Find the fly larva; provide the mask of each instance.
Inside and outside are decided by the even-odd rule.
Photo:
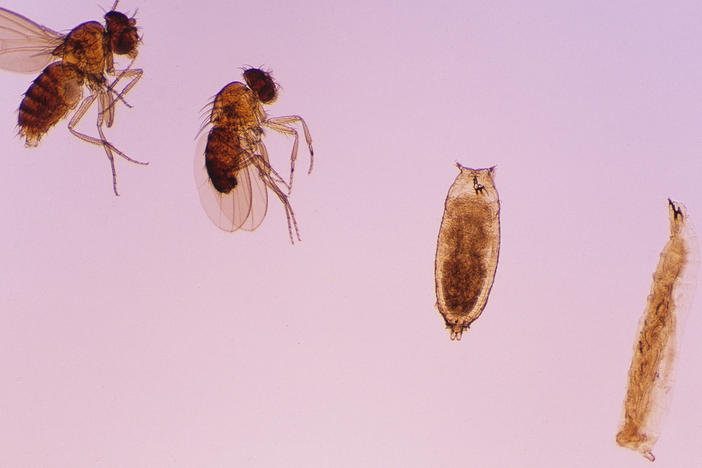
[[[615,441],[621,446],[640,451],[650,462],[655,460],[652,449],[657,440],[661,421],[667,408],[672,384],[672,372],[675,349],[676,330],[680,324],[680,317],[689,307],[694,290],[698,261],[698,245],[687,212],[683,205],[668,199],[670,223],[670,237],[661,254],[653,279],[653,283],[640,324],[628,377],[628,387],[624,404],[624,417]]]
[[[463,332],[475,320],[480,316],[486,305],[493,283],[499,257],[500,231],[499,218],[500,206],[499,197],[494,184],[495,168],[475,169],[464,167],[457,163],[460,172],[449,190],[445,204],[445,209],[438,237],[435,267],[437,306],[444,319],[452,340],[460,340]]]

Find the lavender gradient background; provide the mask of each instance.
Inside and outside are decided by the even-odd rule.
[[[133,109],[120,108],[109,138],[130,156],[151,162],[146,169],[118,160],[119,199],[112,194],[108,164],[101,150],[72,138],[63,122],[30,151],[16,135],[16,109],[33,76],[1,72],[0,138],[3,146],[0,209],[4,217],[0,255],[0,467],[648,467],[646,459],[615,444],[632,346],[659,253],[668,237],[667,196],[685,202],[698,227],[702,226],[702,64],[702,5],[699,1],[375,2],[180,2],[123,0],[119,9],[136,14],[144,38],[137,64],[146,75],[129,96]],[[283,89],[270,115],[301,114],[311,127],[317,158],[311,177],[299,170],[292,199],[304,241],[291,247],[281,205],[272,199],[265,223],[254,233],[225,234],[212,224],[201,209],[194,186],[192,164],[200,108],[246,65],[270,67]],[[454,162],[474,167],[498,166],[497,184],[502,200],[502,249],[495,283],[486,311],[459,343],[451,342],[435,307],[433,260],[445,195],[457,172]],[[698,299],[685,321],[670,409],[656,450],[656,467],[702,467],[702,316]],[[2,5],[61,32],[103,14],[94,1],[58,2],[7,0]],[[286,168],[291,140],[272,134],[268,140],[274,166]],[[94,112],[81,127],[93,132]]]

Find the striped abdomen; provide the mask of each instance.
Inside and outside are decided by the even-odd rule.
[[[56,62],[46,67],[43,71],[34,81],[27,91],[20,105],[18,121],[21,136],[26,138],[26,146],[36,146],[43,135],[72,109],[78,105],[82,96],[83,76],[78,69],[71,65]]]
[[[213,127],[209,133],[205,153],[207,172],[212,183],[217,190],[222,193],[230,193],[237,185],[237,173],[248,165],[249,161],[246,152],[244,152],[240,145],[237,133],[232,129],[224,127]]]

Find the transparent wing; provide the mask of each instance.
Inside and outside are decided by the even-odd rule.
[[[50,54],[64,40],[64,35],[36,23],[23,16],[0,7],[0,69],[23,73],[34,73],[43,69],[51,62],[58,59]]]
[[[205,150],[209,133],[205,133],[197,141],[194,167],[196,184],[201,204],[206,213],[216,226],[223,230],[232,232],[242,227],[247,221],[251,212],[252,202],[252,187],[248,167],[239,173],[237,179],[237,185],[229,194],[224,194],[216,190],[209,178],[205,163]]]
[[[248,173],[248,177],[250,181],[251,189],[251,206],[249,215],[245,222],[241,225],[241,229],[249,231],[255,230],[262,222],[267,212],[268,201],[266,184],[260,175],[259,171],[254,164],[249,164],[243,172]]]

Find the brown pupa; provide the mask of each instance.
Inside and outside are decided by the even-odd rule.
[[[460,172],[449,190],[438,238],[435,265],[435,273],[437,306],[444,319],[452,340],[460,340],[464,330],[480,316],[485,307],[493,284],[499,256],[500,234],[500,205],[499,196],[494,184],[495,167],[480,169],[472,169],[456,163]]]
[[[681,316],[689,309],[696,284],[696,275],[699,264],[698,244],[684,205],[669,199],[670,237],[661,254],[643,316],[641,320],[628,375],[628,387],[624,403],[623,420],[616,438],[618,445],[641,452],[650,462],[655,460],[652,449],[657,440],[662,419],[667,410],[672,384],[672,375],[676,338]]]

